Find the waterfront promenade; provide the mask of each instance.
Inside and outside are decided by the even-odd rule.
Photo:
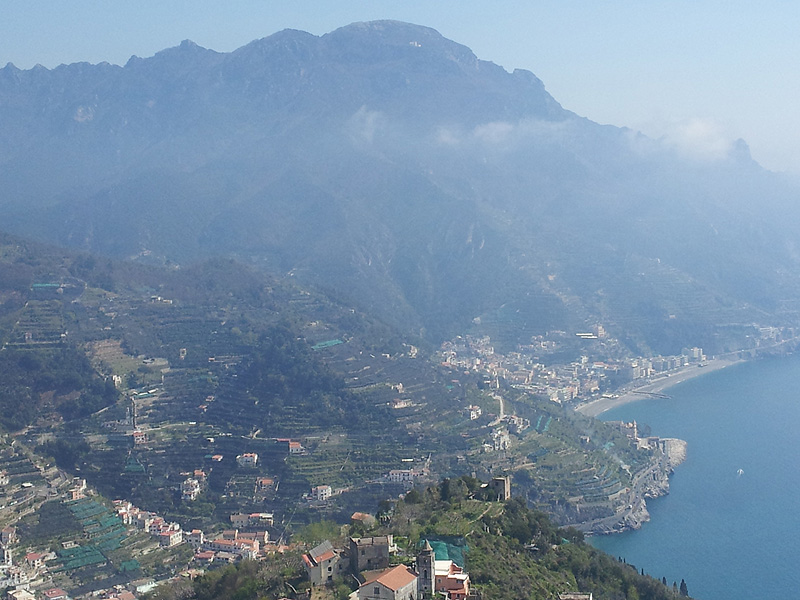
[[[737,359],[717,358],[706,361],[703,366],[691,365],[681,368],[657,378],[649,378],[646,382],[639,384],[630,384],[622,388],[613,397],[604,397],[579,405],[576,411],[588,416],[596,417],[604,412],[635,401],[646,399],[652,395],[663,393],[666,389],[683,382],[739,363],[744,361]]]

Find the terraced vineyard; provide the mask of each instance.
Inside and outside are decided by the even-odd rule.
[[[32,446],[45,442],[66,456],[65,469],[80,467],[82,475],[107,496],[127,498],[142,507],[206,526],[226,521],[231,511],[273,511],[279,519],[314,519],[313,512],[296,511],[297,501],[315,486],[328,485],[336,491],[333,502],[312,507],[345,517],[345,510],[370,510],[388,492],[395,495],[415,484],[470,471],[484,477],[501,472],[515,472],[515,486],[538,506],[551,507],[576,496],[595,502],[626,483],[649,457],[632,451],[626,438],[571,417],[550,402],[507,391],[506,412],[514,411],[531,423],[527,430],[510,433],[499,419],[500,404],[478,373],[441,369],[427,358],[429,349],[400,339],[387,326],[314,293],[269,278],[234,263],[218,261],[174,271],[95,263],[103,278],[88,268],[93,262],[61,256],[50,271],[66,282],[72,270],[89,281],[106,281],[113,291],[75,284],[67,310],[57,294],[47,298],[29,288],[14,331],[33,330],[37,336],[54,340],[70,324],[64,352],[84,351],[109,387],[112,377],[118,387],[113,404],[90,403],[91,413],[61,409],[73,396],[55,397],[25,434]],[[204,487],[195,503],[180,500],[179,484],[198,468],[206,473]],[[245,452],[259,455],[256,468],[240,467],[235,458]],[[403,484],[389,482],[387,473],[413,469],[413,475]],[[256,493],[256,481],[264,477],[275,481],[268,493]],[[300,442],[305,452],[290,454],[281,438]],[[484,416],[471,421],[467,406],[480,406]],[[34,418],[20,414],[20,423],[30,425]],[[51,398],[31,388],[30,397]],[[32,366],[56,364],[41,359]]]
[[[43,301],[39,300],[30,300],[26,305],[12,331],[7,345],[14,347],[29,348],[45,346],[60,345],[65,341],[62,337],[66,335],[61,302],[56,300]]]

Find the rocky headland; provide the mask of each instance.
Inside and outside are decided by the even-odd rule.
[[[593,519],[574,525],[579,529],[589,534],[611,534],[639,528],[651,518],[645,501],[669,494],[669,477],[677,466],[686,460],[687,444],[684,440],[673,438],[658,439],[658,450],[649,466],[634,475],[631,486],[616,502],[617,507],[613,515]]]

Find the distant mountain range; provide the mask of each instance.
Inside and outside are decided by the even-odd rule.
[[[723,159],[686,159],[671,146],[626,129],[595,124],[562,108],[532,73],[519,70],[510,73],[428,28],[397,22],[356,23],[320,37],[288,29],[226,54],[186,42],[145,59],[133,57],[125,66],[76,64],[22,71],[9,64],[0,73],[0,229],[119,258],[182,264],[215,255],[233,256],[278,274],[287,274],[370,311],[406,331],[420,332],[433,341],[472,329],[512,345],[551,328],[577,332],[597,323],[640,350],[670,353],[692,343],[717,352],[752,325],[795,324],[800,296],[800,225],[796,186],[756,165],[742,141]]]

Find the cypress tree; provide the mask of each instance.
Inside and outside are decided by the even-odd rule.
[[[684,579],[682,579],[680,585],[680,595],[683,596],[688,597],[688,587],[686,584]]]

